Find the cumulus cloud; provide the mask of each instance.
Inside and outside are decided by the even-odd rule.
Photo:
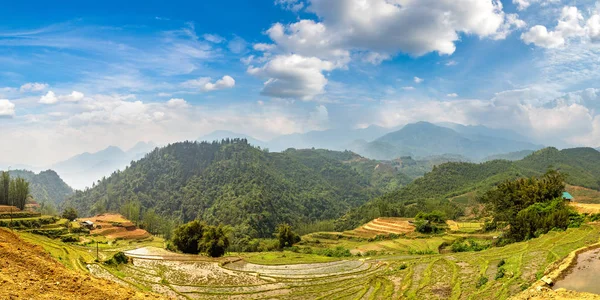
[[[20,88],[20,92],[39,92],[47,89],[48,88],[48,84],[44,83],[39,83],[35,82],[33,83],[27,83],[23,84]]]
[[[178,98],[171,98],[167,103],[167,107],[172,108],[185,108],[189,107],[189,105],[184,99]]]
[[[211,77],[203,77],[196,79],[185,81],[181,85],[186,88],[198,89],[205,92],[220,90],[231,88],[235,87],[235,80],[231,76],[225,75],[220,79],[213,83]]]
[[[417,84],[419,84],[423,82],[425,80],[421,78],[415,76],[414,78],[414,82]]]
[[[54,104],[58,102],[58,98],[54,92],[52,91],[48,91],[45,95],[40,98],[39,103],[44,104]]]
[[[453,54],[462,33],[484,38],[502,39],[512,31],[525,25],[516,14],[510,15],[504,14],[501,1],[483,0],[467,0],[463,1],[443,0],[405,0],[401,1],[379,0],[364,1],[360,0],[311,0],[306,10],[317,15],[318,21],[305,18],[290,24],[275,23],[265,32],[274,44],[255,44],[253,49],[264,52],[264,59],[268,61],[262,68],[272,68],[271,64],[279,64],[283,57],[299,57],[316,62],[319,67],[306,67],[302,64],[297,65],[301,70],[291,71],[295,76],[285,78],[269,77],[274,80],[266,83],[263,93],[269,95],[281,95],[281,82],[284,81],[285,90],[292,86],[305,86],[308,81],[305,76],[299,75],[310,72],[316,76],[311,82],[312,90],[301,94],[296,87],[285,93],[307,100],[322,92],[327,80],[321,72],[347,68],[350,61],[355,57],[369,63],[377,65],[399,53],[404,53],[414,56],[420,56],[433,52],[443,55]],[[297,1],[278,0],[276,4],[301,3]],[[273,88],[273,82],[279,82],[277,91],[267,90]],[[295,79],[303,82],[293,83]],[[321,68],[324,63],[327,67]]]
[[[255,76],[266,79],[262,92],[263,96],[264,95],[280,98],[299,98],[303,100],[311,100],[316,96],[323,93],[328,80],[322,73],[324,71],[329,71],[335,68],[332,62],[326,61],[313,57],[306,57],[295,54],[291,55],[280,55],[275,57],[262,67],[257,67],[249,66],[248,73]]]
[[[557,25],[551,32],[544,25],[538,25],[534,26],[521,35],[521,39],[528,44],[533,44],[540,47],[547,48],[557,48],[565,45],[567,41],[571,39],[588,37],[592,41],[597,41],[600,33],[600,16],[596,15],[591,16],[584,26],[584,17],[577,7],[564,6],[562,10]]]
[[[7,117],[13,117],[15,114],[15,104],[10,101],[6,99],[0,99],[0,118]]]
[[[44,104],[55,104],[59,102],[59,101],[68,102],[78,102],[84,99],[84,94],[80,92],[76,91],[72,91],[70,94],[57,96],[53,91],[48,91],[47,93],[40,98],[39,103]]]

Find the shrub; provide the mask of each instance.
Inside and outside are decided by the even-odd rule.
[[[503,259],[502,259],[498,262],[497,267],[500,268],[506,264],[505,260]]]
[[[77,220],[78,215],[77,211],[74,208],[70,207],[64,210],[62,214],[62,218],[68,219],[70,221],[74,221],[76,218]]]
[[[301,241],[301,240],[300,236],[293,232],[290,225],[288,224],[280,224],[277,228],[275,233],[274,234],[278,240],[279,242],[279,249],[283,249],[287,247],[291,247],[292,245]]]
[[[451,252],[458,252],[481,251],[486,249],[490,247],[490,245],[489,244],[485,244],[479,243],[476,241],[472,239],[458,239],[452,244],[451,248]]]
[[[503,278],[505,275],[505,269],[503,268],[499,268],[495,277],[495,281],[496,280]]]
[[[477,288],[481,288],[483,286],[487,283],[489,279],[487,277],[483,276],[481,276],[478,280],[477,284],[476,285]]]
[[[184,253],[193,254],[198,254],[200,251],[198,245],[203,236],[205,228],[207,225],[197,220],[188,223],[183,225],[176,228],[173,234],[172,243],[175,248],[176,249]]]
[[[79,240],[79,238],[75,236],[70,235],[66,235],[61,237],[61,241],[67,243],[71,243],[78,242]]]
[[[107,265],[112,265],[127,264],[129,261],[128,257],[122,252],[117,252],[112,258],[104,262]]]
[[[401,270],[403,270],[407,268],[407,265],[404,263],[400,265],[398,269]]]

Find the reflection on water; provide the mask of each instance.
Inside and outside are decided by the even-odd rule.
[[[600,248],[579,254],[577,260],[576,264],[563,279],[559,280],[554,286],[553,289],[563,288],[570,290],[600,294]]]

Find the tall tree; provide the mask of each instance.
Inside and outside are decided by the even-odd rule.
[[[0,177],[0,205],[10,205],[9,197],[10,183],[10,174],[7,172],[1,172]]]
[[[10,196],[12,205],[16,206],[22,211],[25,207],[26,201],[29,194],[29,183],[25,179],[18,177],[10,182]]]

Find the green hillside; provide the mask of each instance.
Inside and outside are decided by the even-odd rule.
[[[306,223],[337,218],[351,208],[360,206],[370,199],[381,195],[390,186],[399,187],[411,180],[405,176],[392,172],[381,175],[372,170],[354,168],[345,161],[357,155],[349,152],[337,152],[321,150],[290,150],[280,153],[271,153],[252,147],[243,138],[210,143],[187,142],[174,144],[155,150],[139,161],[133,163],[123,171],[117,172],[86,191],[79,191],[67,201],[66,205],[75,207],[83,216],[108,211],[116,211],[129,202],[140,202],[142,209],[154,208],[158,214],[186,222],[198,218],[213,224],[222,223],[235,226],[238,232],[255,237],[270,237],[277,224],[285,222],[292,224]]]
[[[464,206],[469,204],[450,201],[451,198],[468,193],[480,194],[503,181],[520,177],[538,176],[544,174],[548,169],[553,168],[566,175],[566,182],[570,184],[600,190],[600,152],[590,148],[581,148],[567,149],[560,151],[555,148],[546,148],[535,152],[519,161],[495,160],[479,164],[469,163],[447,163],[436,167],[430,172],[401,189],[388,193],[352,210],[336,222],[337,230],[343,230],[352,229],[359,225],[381,216],[389,216],[410,217],[414,216],[420,211],[442,210],[451,218],[456,218],[464,212]]]
[[[37,174],[33,172],[24,170],[13,170],[9,172],[12,178],[20,177],[29,182],[30,193],[34,200],[41,203],[43,202],[47,203],[51,203],[56,206],[60,205],[67,198],[73,194],[73,189],[66,184],[59,176],[57,173],[51,170],[44,171]]]

